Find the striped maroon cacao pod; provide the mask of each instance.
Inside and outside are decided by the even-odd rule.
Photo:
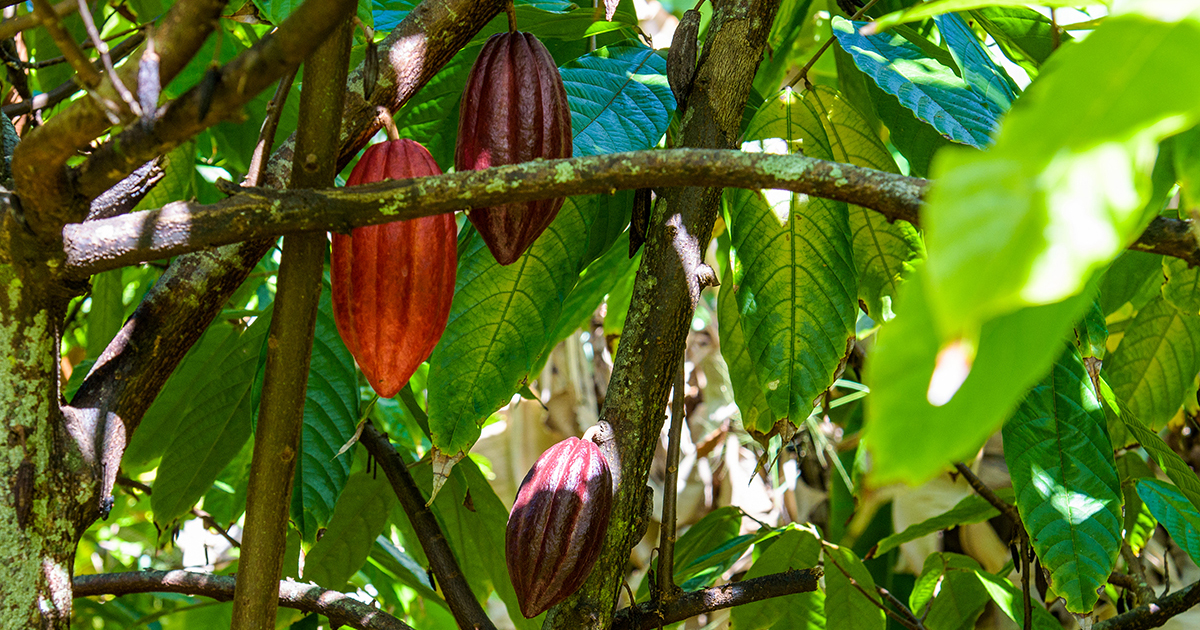
[[[612,479],[607,460],[593,442],[572,437],[556,444],[542,454],[522,482],[508,522],[506,534],[506,554],[507,566],[523,615],[528,618],[533,618],[566,599],[582,585],[599,556],[611,514],[612,504]]]
[[[476,170],[539,159],[567,158],[572,156],[572,135],[570,113],[563,81],[548,50],[531,34],[516,32],[493,35],[485,44],[469,75],[461,104],[455,159],[456,171]],[[550,224],[563,204],[563,198],[469,209],[468,216],[499,263],[505,265],[515,262]]]
[[[455,285],[457,258],[457,228],[452,212],[423,218],[355,228],[350,235],[333,233],[331,272],[333,310],[339,333],[375,391],[382,397],[393,397],[408,381],[418,366],[429,356],[446,327]],[[368,147],[348,178],[347,186],[389,180],[442,174],[429,152],[417,142],[401,138]]]

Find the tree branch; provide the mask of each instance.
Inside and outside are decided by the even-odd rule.
[[[231,601],[235,590],[236,577],[175,570],[171,571],[145,571],[76,576],[72,583],[75,598],[81,597],[156,592],[165,592],[207,597],[219,601]],[[279,584],[278,605],[328,617],[334,626],[343,625],[362,630],[412,630],[412,628],[389,614],[359,601],[344,593],[324,589],[319,586],[282,580]]]
[[[26,217],[31,229],[44,241],[57,244],[62,225],[86,217],[88,199],[77,195],[75,187],[68,177],[66,162],[112,125],[109,116],[115,112],[104,109],[96,99],[78,99],[63,111],[28,133],[13,154],[12,165],[16,191],[21,198]],[[173,5],[155,28],[156,50],[160,56],[159,73],[161,86],[168,84],[200,48],[214,28],[225,4],[225,0],[180,0]],[[121,103],[112,79],[106,78],[93,92],[102,100]],[[137,85],[138,64],[126,64],[117,75],[124,85]],[[157,156],[148,156],[120,173],[113,173],[114,183],[142,164]],[[124,106],[117,114],[122,123],[129,123],[136,116]],[[64,4],[78,7],[73,0],[65,0]],[[61,5],[54,7],[62,14]]]
[[[1092,630],[1145,630],[1162,626],[1171,618],[1184,612],[1200,603],[1200,582],[1196,582],[1184,589],[1159,598],[1156,602],[1145,604],[1121,614],[1095,624]]]
[[[407,466],[390,442],[369,420],[364,425],[359,441],[383,469],[422,546],[453,615],[461,628],[476,628],[482,630],[494,630],[494,626],[476,600],[454,555],[432,512],[426,505],[426,499],[408,472]]]
[[[611,618],[630,549],[636,544],[633,525],[641,513],[643,492],[660,433],[671,380],[680,361],[703,280],[712,274],[703,263],[703,249],[708,244],[720,205],[722,183],[706,181],[704,187],[668,188],[656,204],[647,237],[643,260],[638,270],[621,343],[618,348],[601,419],[602,433],[613,438],[601,445],[611,464],[617,486],[609,530],[599,559],[587,581],[577,593],[549,611],[544,629],[606,628]],[[779,5],[778,0],[716,0],[678,138],[677,146],[710,149],[736,148],[745,104]]]
[[[772,598],[799,593],[816,591],[823,572],[819,567],[802,570],[791,570],[686,593],[656,609],[656,604],[648,602],[620,610],[614,615],[612,630],[649,630],[684,620],[697,615]]]
[[[877,209],[890,218],[914,219],[928,182],[891,173],[795,155],[775,155],[711,149],[678,149],[661,151],[645,151],[533,162],[410,180],[391,181],[345,189],[282,192],[256,188],[209,206],[182,201],[154,210],[101,221],[69,225],[63,230],[68,270],[80,277],[103,270],[243,240],[314,230],[348,231],[354,227],[420,217],[476,206],[656,186],[714,185],[735,187],[787,189]]]
[[[209,93],[197,85],[162,109],[152,124],[131,126],[92,153],[73,173],[79,194],[87,199],[100,194],[119,179],[113,174],[124,174],[149,159],[165,153],[214,124],[240,115],[244,105],[299,64],[341,23],[339,3],[325,0],[306,0],[275,30],[221,68],[215,90]],[[210,104],[203,119],[200,113],[206,99]]]
[[[42,24],[42,19],[35,12],[0,22],[0,40],[10,39],[19,33]],[[65,0],[51,7],[56,15],[60,18],[66,17],[78,9],[77,0]],[[9,2],[6,6],[11,6],[22,2]]]
[[[14,117],[55,105],[77,93],[82,89],[74,77],[45,93],[39,94],[30,99],[3,106],[2,112],[8,116]],[[131,35],[109,50],[111,60],[118,60],[128,55],[145,40],[145,33],[140,31]],[[102,60],[92,61],[92,67],[98,71],[102,64]]]
[[[77,73],[77,77],[86,88],[94,88],[101,82],[102,77],[97,69],[93,66],[76,41],[72,38],[63,25],[59,13],[49,5],[48,0],[31,0],[35,16],[40,20],[42,26],[46,29],[66,60]]]

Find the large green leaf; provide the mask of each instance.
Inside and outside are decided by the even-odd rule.
[[[912,7],[885,15],[874,23],[878,29],[886,29],[898,24],[913,22],[946,13],[991,6],[1011,7],[1031,4],[1026,0],[933,0],[929,2],[919,3]],[[1091,5],[1107,5],[1112,0],[1038,0],[1037,5],[1051,7],[1075,7]]]
[[[751,191],[727,189],[733,266],[733,292],[737,300],[741,324],[756,374],[774,416],[798,425],[810,415],[815,401],[828,388],[854,334],[857,294],[846,204],[782,191]],[[767,102],[752,121],[747,132],[747,148],[774,153],[795,153],[803,146],[806,156],[831,158],[830,141],[821,120],[823,112],[815,92],[801,97],[788,89],[778,97]],[[748,431],[765,434],[772,431],[773,424],[744,425]]]
[[[766,400],[765,391],[760,385],[746,340],[733,288],[731,271],[727,268],[721,276],[728,279],[720,288],[718,294],[718,324],[721,353],[728,367],[730,382],[743,426],[756,427],[774,427],[776,420]]]
[[[860,206],[850,205],[849,216],[854,259],[858,280],[858,297],[871,317],[882,324],[893,317],[892,306],[901,279],[912,270],[912,262],[924,256],[923,244],[917,230],[906,221],[889,221],[879,213]],[[860,113],[837,93],[823,86],[815,86],[811,97],[819,109],[830,147],[832,160],[894,173],[900,173],[891,154]]]
[[[108,344],[120,329],[124,321],[124,296],[123,269],[116,269],[95,275],[92,280],[92,288],[90,298],[90,308],[87,319],[87,356],[94,359],[98,358]]]
[[[1028,389],[1045,375],[1072,326],[1091,303],[1091,297],[1083,294],[1055,304],[1023,309],[992,320],[982,327],[977,354],[969,375],[950,401],[938,407],[929,402],[928,394],[939,345],[924,287],[926,269],[919,269],[901,287],[896,319],[882,328],[866,380],[871,390],[864,440],[873,456],[871,475],[874,484],[902,480],[917,484],[935,475],[950,464],[971,457],[1008,416]]]
[[[1127,250],[1119,255],[1112,263],[1105,273],[1100,286],[1100,294],[1101,308],[1105,316],[1111,315],[1127,303],[1131,304],[1134,311],[1138,310],[1159,294],[1163,279],[1164,256],[1131,250]]]
[[[825,613],[827,630],[883,630],[886,626],[886,620],[874,580],[860,559],[848,548],[828,544],[824,546],[825,558],[825,582],[826,586]]]
[[[730,627],[734,630],[780,630],[784,628],[800,630],[821,630],[825,627],[824,610],[824,593],[817,591],[773,598],[734,607],[730,619]],[[781,529],[779,536],[756,547],[757,558],[743,579],[749,579],[794,570],[815,567],[821,551],[821,539],[813,530],[794,524],[789,524]]]
[[[1156,433],[1146,428],[1134,414],[1118,412],[1120,419],[1129,432],[1155,461],[1193,506],[1200,510],[1200,482],[1196,474],[1180,456]],[[1115,406],[1115,396],[1111,396],[1111,391],[1107,391],[1104,398],[1110,407]],[[1107,383],[1102,380],[1101,387],[1107,387]]]
[[[1055,592],[1065,597],[1067,609],[1077,613],[1090,612],[1097,602],[1096,589],[1104,585],[1116,562],[1121,545],[1122,501],[1120,482],[1105,426],[1106,420],[1081,360],[1072,347],[1056,362],[1050,375],[1031,391],[1004,428],[1005,454],[1016,494],[1018,508],[1043,567],[1048,569]]]
[[[999,514],[999,510],[994,507],[985,499],[977,495],[973,494],[965,497],[948,511],[910,526],[881,540],[870,553],[870,557],[878,557],[905,543],[921,538],[932,533],[965,524],[978,523],[991,519]],[[1011,501],[1014,497],[1011,488],[1000,488],[995,491],[998,496],[1007,501]]]
[[[920,119],[954,141],[978,148],[988,147],[1005,110],[957,76],[952,69],[931,58],[917,46],[898,34],[888,33],[866,36],[860,34],[859,29],[867,24],[834,17],[833,30],[840,46],[853,57],[856,65],[882,89],[896,97]]]
[[[984,321],[1023,306],[1056,302],[1079,292],[1092,275],[1126,247],[1158,211],[1157,193],[1171,187],[1170,169],[1154,166],[1159,141],[1194,124],[1200,117],[1200,22],[1188,19],[1173,23],[1111,16],[1086,39],[1055,54],[1055,62],[1040,75],[1007,118],[995,146],[987,152],[952,150],[940,152],[933,172],[938,184],[931,189],[922,216],[929,256],[929,294],[941,340],[971,339]],[[1062,105],[1086,99],[1078,108]]]
[[[597,195],[569,198],[550,227],[518,261],[500,267],[474,231],[461,249],[455,295],[447,327],[430,360],[429,416],[433,442],[438,451],[451,455],[467,451],[478,437],[480,423],[507,402],[529,377],[560,317],[563,302],[578,281],[579,272],[611,246],[617,235],[608,227],[611,198]],[[666,112],[672,105],[669,89],[665,89],[665,61],[651,50],[632,46],[602,48],[562,69],[569,94],[575,138],[574,155],[591,155],[599,152],[644,149],[657,143],[668,123]]]
[[[163,454],[153,486],[152,505],[155,522],[164,527],[189,511],[199,498],[205,494],[223,469],[238,453],[251,433],[251,389],[269,325],[270,316],[261,316],[241,335],[230,335],[195,375],[195,380],[189,383],[188,402],[183,406],[178,423]]]
[[[1152,428],[1162,427],[1179,409],[1200,368],[1200,315],[1184,313],[1160,297],[1154,299],[1138,311],[1117,348],[1104,367],[1113,390],[1126,409]]]
[[[347,582],[366,561],[375,544],[376,539],[384,529],[396,498],[386,476],[362,471],[349,476],[324,535],[312,547],[305,558],[303,578],[329,589],[342,590]]]
[[[959,15],[951,13],[935,17],[934,20],[957,65],[961,70],[961,75],[967,84],[1002,111],[1008,111],[1016,97],[1016,85],[1000,65],[996,64],[982,45],[971,28]]]
[[[1004,54],[1028,73],[1030,77],[1036,77],[1040,67],[1055,49],[1054,27],[1049,18],[1034,10],[1026,7],[983,7],[969,12],[970,16],[990,35]],[[1058,36],[1061,42],[1066,42],[1072,39],[1069,33],[1059,31]]]
[[[1182,548],[1194,562],[1200,562],[1200,513],[1176,487],[1163,481],[1151,478],[1137,480],[1137,491],[1154,516],[1167,530],[1172,540]]]
[[[188,410],[194,403],[198,386],[219,374],[221,361],[225,359],[230,345],[240,334],[236,328],[224,322],[214,322],[202,335],[185,356],[144,415],[138,429],[133,435],[122,459],[122,468],[128,473],[135,474],[148,469],[174,439]]]
[[[290,510],[291,517],[306,542],[311,542],[319,529],[329,523],[339,496],[350,475],[353,452],[336,455],[355,433],[358,417],[359,394],[354,359],[343,343],[334,322],[330,292],[327,287],[322,292],[315,326],[314,339],[306,393],[300,450]]]
[[[910,595],[910,611],[921,611],[925,627],[931,630],[974,630],[976,621],[990,598],[987,591],[980,583],[974,572],[983,570],[975,559],[959,554],[939,552],[929,555]]]
[[[1129,451],[1118,457],[1116,461],[1121,480],[1124,503],[1124,515],[1123,528],[1125,532],[1125,540],[1135,554],[1140,554],[1142,549],[1153,534],[1158,524],[1149,508],[1141,498],[1137,490],[1138,479],[1154,478],[1154,474],[1146,463],[1136,451]]]

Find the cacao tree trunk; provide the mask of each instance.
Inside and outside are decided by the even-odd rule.
[[[85,473],[90,468],[65,428],[59,405],[58,369],[59,343],[65,300],[54,294],[47,265],[43,263],[25,266],[0,265],[0,391],[0,415],[3,431],[0,440],[0,576],[0,629],[68,628],[72,597],[71,581],[76,545],[85,513],[94,513],[94,492]],[[12,239],[25,238],[10,217],[4,227]]]

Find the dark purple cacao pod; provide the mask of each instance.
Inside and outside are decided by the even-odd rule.
[[[572,437],[556,444],[542,454],[521,484],[508,522],[506,536],[506,554],[507,566],[523,615],[528,618],[533,618],[569,597],[583,584],[599,556],[611,515],[612,503],[612,479],[608,463],[597,445],[590,441]]]
[[[476,170],[539,159],[567,158],[572,156],[572,136],[570,112],[562,79],[549,52],[532,34],[516,32],[493,35],[485,44],[469,75],[461,104],[455,159],[456,171]],[[515,262],[550,224],[563,204],[563,198],[469,209],[468,216],[499,263],[505,265]]]
[[[340,335],[375,391],[383,398],[391,398],[407,383],[418,366],[430,355],[446,327],[455,285],[457,261],[457,227],[452,212],[429,217],[356,228],[348,235],[334,233],[332,240],[331,277],[334,318]],[[442,173],[429,152],[416,141],[401,139],[369,146],[347,180],[347,186],[389,180],[438,175]]]

